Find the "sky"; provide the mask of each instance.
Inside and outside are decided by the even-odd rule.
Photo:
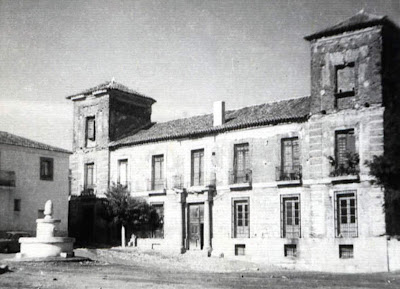
[[[310,57],[309,44],[303,37],[342,21],[363,9],[369,13],[387,16],[400,26],[400,0],[278,0],[274,1],[264,0],[104,0],[77,1],[48,0],[6,1],[0,0],[0,130],[5,131],[63,148],[72,149],[73,103],[65,97],[112,79],[158,101],[153,106],[152,120],[157,122],[203,114],[211,113],[214,100],[225,100],[227,110],[284,99],[310,95]]]

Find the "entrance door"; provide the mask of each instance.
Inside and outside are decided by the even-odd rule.
[[[204,238],[203,234],[204,228],[204,204],[193,204],[189,205],[189,229],[188,227],[189,249],[192,250],[200,250],[203,248]]]

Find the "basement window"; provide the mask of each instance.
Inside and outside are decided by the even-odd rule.
[[[246,248],[245,244],[236,244],[235,247],[235,256],[244,256],[245,254],[245,246]]]
[[[296,257],[297,255],[297,245],[293,244],[285,244],[284,247],[284,256],[287,257]]]
[[[354,258],[354,249],[353,245],[339,245],[339,258],[344,259],[349,259]]]

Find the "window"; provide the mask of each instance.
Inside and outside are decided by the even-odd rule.
[[[336,237],[357,237],[358,233],[357,224],[357,210],[356,195],[356,191],[345,191],[336,193],[335,211]]]
[[[91,192],[93,192],[94,186],[94,163],[89,163],[85,165],[85,190],[87,190]]]
[[[354,154],[356,153],[355,144],[355,140],[354,129],[348,129],[350,130],[337,131],[336,134],[336,164],[339,168],[340,166],[347,167],[348,167],[348,163],[349,157],[350,154]]]
[[[157,155],[152,157],[152,178],[151,189],[154,190],[159,190],[164,189],[164,156],[162,155]]]
[[[299,196],[289,195],[291,196],[282,196],[281,201],[281,228],[282,234],[281,234],[283,238],[300,238],[300,207]]]
[[[125,187],[128,185],[128,159],[118,160],[118,184],[119,184]]]
[[[152,228],[152,238],[164,238],[164,204],[160,203],[161,204],[151,204],[151,205],[154,210],[154,216],[152,216],[153,221],[154,220]]]
[[[191,185],[194,186],[200,186],[204,185],[204,150],[203,149],[199,150],[192,151],[191,156]]]
[[[299,141],[297,137],[295,138],[282,139],[281,144],[282,155],[281,160],[281,165],[280,176],[279,180],[296,180],[300,179],[301,170],[300,165]]]
[[[38,219],[43,219],[45,217],[44,212],[44,210],[43,209],[39,209],[38,212]]]
[[[14,199],[14,212],[20,212],[21,210],[21,200],[19,199]]]
[[[238,144],[234,146],[234,166],[233,179],[233,183],[246,183],[250,181],[250,169],[249,150],[249,146],[248,142],[243,144]]]
[[[347,259],[354,258],[354,249],[353,245],[339,245],[339,258],[343,259]]]
[[[236,238],[249,238],[250,236],[249,225],[249,201],[248,199],[245,199],[241,200],[234,200],[233,203],[233,211],[234,215],[233,218],[234,223],[233,230],[234,228],[233,236]]]
[[[245,248],[246,248],[245,244],[236,244],[235,247],[235,256],[244,256],[245,254]]]
[[[93,116],[86,118],[86,140],[95,141],[96,134],[95,123],[95,117]]]
[[[296,257],[297,255],[297,248],[296,244],[285,244],[284,247],[284,256],[287,257]]]
[[[40,178],[41,180],[45,180],[52,181],[53,179],[53,159],[51,158],[40,157]]]
[[[352,96],[354,95],[355,87],[355,71],[354,62],[348,64],[336,66],[336,94],[340,95],[341,96]]]

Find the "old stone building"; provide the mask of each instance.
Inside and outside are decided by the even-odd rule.
[[[31,233],[34,237],[36,230],[36,219],[43,218],[44,203],[48,200],[52,200],[55,208],[55,216],[62,221],[61,226],[56,234],[61,235],[67,235],[68,204],[69,186],[69,157],[71,152],[63,149],[51,146],[5,132],[0,131],[0,231],[25,231]]]
[[[132,196],[145,198],[163,216],[163,228],[154,232],[151,238],[139,238],[138,246],[182,252],[189,250],[202,250],[213,255],[252,260],[291,268],[334,271],[383,271],[400,269],[399,241],[387,237],[383,189],[373,184],[366,162],[390,149],[388,140],[398,135],[393,126],[398,109],[400,71],[399,66],[400,47],[398,27],[386,18],[362,12],[332,27],[306,37],[311,46],[311,96],[225,111],[225,102],[215,102],[212,114],[159,123],[151,123],[151,106],[155,101],[112,81],[67,97],[74,102],[74,132],[73,153],[70,164],[72,172],[72,193],[78,196],[70,210],[72,231],[82,237],[100,239],[105,231],[105,223],[98,215],[98,201],[112,182],[127,186]]]

